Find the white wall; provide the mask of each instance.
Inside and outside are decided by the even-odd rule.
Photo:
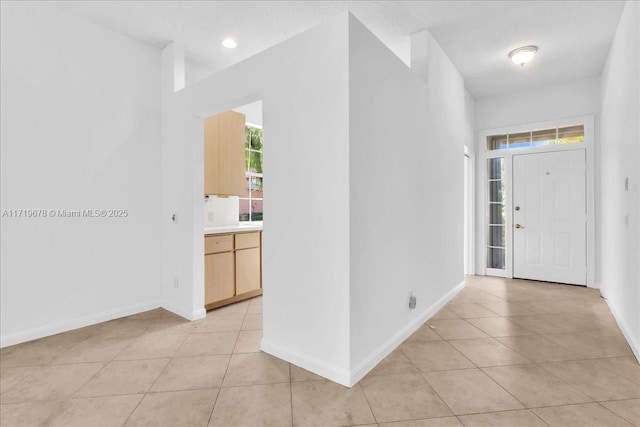
[[[185,86],[189,86],[205,78],[209,77],[214,73],[207,67],[198,63],[189,60],[185,60]]]
[[[158,50],[42,3],[1,2],[1,209],[127,209],[127,218],[2,218],[1,263],[1,341],[3,346],[156,307],[159,303],[160,257],[159,209],[160,191],[160,58]]]
[[[162,222],[166,239],[163,258],[167,261],[163,282],[165,305],[180,313],[195,313],[202,308],[203,278],[202,249],[202,117],[263,99],[265,147],[265,208],[268,212],[263,237],[264,331],[262,349],[342,384],[351,385],[442,303],[462,287],[462,187],[463,145],[469,142],[473,99],[465,93],[462,80],[433,38],[429,68],[434,77],[432,93],[410,70],[354,19],[346,14],[169,96],[164,113],[163,176],[168,185],[163,189],[163,217],[178,212],[178,223]],[[405,212],[380,208],[387,197],[401,199],[427,220],[408,221]],[[395,249],[387,266],[373,269],[371,257],[386,257],[385,243]],[[412,287],[419,299],[419,311],[408,312],[408,287]],[[369,160],[374,161],[387,180],[373,178]],[[174,288],[174,276],[187,285]]]
[[[269,213],[264,224],[263,245],[264,326],[262,348],[266,351],[337,381],[347,384],[349,375],[349,300],[348,91],[347,18],[346,13],[325,24],[300,35],[173,94],[164,106],[163,155],[163,233],[166,238],[162,256],[167,263],[163,278],[163,294],[166,306],[177,312],[192,316],[203,307],[203,201],[203,161],[202,118],[261,99],[263,108],[265,195],[265,210]],[[178,213],[178,222],[174,224],[168,219],[173,211]],[[179,277],[180,288],[174,287],[174,277]]]
[[[476,101],[466,88],[465,90],[464,114],[465,116],[463,132],[464,136],[465,144],[471,154],[475,154],[477,152],[476,145]]]
[[[535,90],[518,92],[511,94],[479,99],[476,102],[476,128],[480,130],[497,128],[590,115],[598,113],[600,108],[600,78],[591,78]]]
[[[627,1],[602,75],[602,97],[600,142],[601,172],[600,176],[601,194],[600,218],[601,224],[601,289],[636,355],[640,360],[640,225],[640,73],[640,3]],[[629,181],[629,191],[625,191],[624,182],[627,177]],[[628,227],[624,222],[628,214]]]
[[[462,78],[430,33],[413,36],[419,38],[413,46],[412,60],[420,64],[414,72],[394,55],[359,22],[352,18],[350,25],[350,110],[350,158],[351,360],[352,384],[360,378],[459,290],[463,277],[463,172],[464,146],[472,141],[473,125],[471,112],[473,99],[466,96]],[[408,306],[410,291],[417,297],[417,308],[411,311]]]

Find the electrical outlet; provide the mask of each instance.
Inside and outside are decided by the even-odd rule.
[[[415,296],[414,296],[412,291],[410,291],[409,300],[409,308],[411,309],[415,309],[416,307],[416,303],[417,301]]]
[[[214,213],[212,212],[208,212],[208,220],[209,222],[213,222],[214,218]]]
[[[629,216],[630,215],[626,214],[624,219],[625,223],[625,226],[628,227],[629,227]]]
[[[630,178],[626,177],[624,183],[625,191],[629,191],[629,179]]]
[[[178,277],[175,277],[174,282],[174,288],[177,289],[179,288],[179,281]]]

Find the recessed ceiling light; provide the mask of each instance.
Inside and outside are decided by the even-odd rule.
[[[227,38],[221,41],[222,46],[229,49],[233,49],[237,47],[237,42],[234,40],[230,38]]]
[[[535,46],[525,46],[516,49],[510,52],[508,56],[515,64],[522,66],[526,63],[530,61],[534,56],[539,49]]]

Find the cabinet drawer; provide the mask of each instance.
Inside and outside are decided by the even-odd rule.
[[[235,249],[241,249],[259,247],[260,245],[260,232],[254,232],[250,233],[243,233],[235,235]]]
[[[233,235],[223,235],[219,236],[205,236],[205,254],[214,253],[233,251]]]

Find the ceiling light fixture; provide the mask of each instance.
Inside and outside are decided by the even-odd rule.
[[[237,42],[234,40],[230,38],[227,38],[221,41],[222,46],[228,49],[235,49],[237,46]]]
[[[509,57],[514,63],[518,65],[523,66],[532,59],[538,50],[537,46],[525,46],[513,50],[509,53]]]

